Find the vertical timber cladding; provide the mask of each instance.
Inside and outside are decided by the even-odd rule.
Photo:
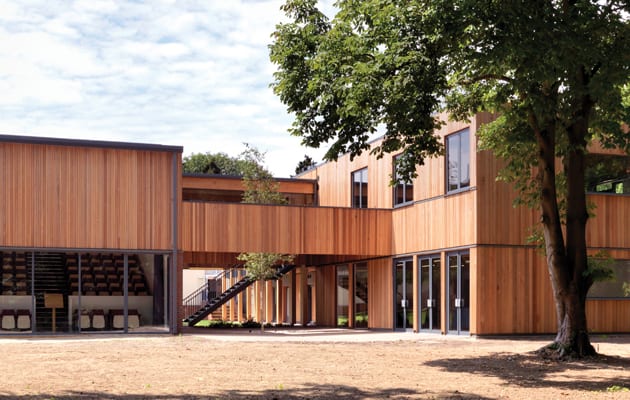
[[[369,290],[368,297],[368,328],[374,328],[393,329],[393,309],[392,305],[393,297],[393,289],[392,258],[382,258],[368,261],[368,286]]]
[[[477,258],[476,281],[471,279],[471,291],[476,297],[476,333],[481,335],[488,334],[551,333],[556,330],[556,319],[555,308],[545,260],[534,247],[480,247],[476,249]]]
[[[49,144],[43,139],[36,143],[22,143],[0,140],[0,180],[4,198],[0,205],[0,242],[3,246],[57,248],[92,248],[173,250],[173,209],[176,205],[173,199],[173,185],[174,179],[173,154],[181,159],[181,148],[163,147],[167,150],[142,149],[142,145],[132,148],[115,148],[116,144],[110,143],[103,147],[88,142],[56,140],[64,144]]]

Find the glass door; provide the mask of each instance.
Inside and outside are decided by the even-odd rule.
[[[420,277],[420,330],[440,330],[440,295],[440,255],[423,257],[419,258]]]
[[[468,252],[450,253],[447,258],[448,262],[448,300],[447,308],[448,328],[449,332],[454,332],[458,334],[470,331],[469,321],[470,317],[470,264]]]
[[[395,260],[394,273],[394,290],[395,328],[403,330],[412,329],[414,317],[413,304],[413,259]]]

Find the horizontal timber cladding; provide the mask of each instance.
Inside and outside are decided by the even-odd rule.
[[[182,202],[182,245],[184,251],[203,252],[274,252],[296,254],[335,254],[375,256],[391,254],[391,210],[281,206],[245,204]]]
[[[2,142],[0,146],[0,184],[4,198],[0,205],[0,242],[2,246],[27,247],[146,249],[172,249],[172,202],[174,171],[173,157],[177,157],[177,163],[181,165],[181,153],[148,150],[23,143],[12,143]]]

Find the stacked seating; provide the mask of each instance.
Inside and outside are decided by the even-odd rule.
[[[80,290],[82,295],[95,296],[122,296],[124,291],[124,259],[122,254],[87,254],[81,254],[81,268],[80,272],[82,287],[79,286],[78,255],[73,254],[67,257],[69,291],[73,295],[78,295]],[[128,286],[128,292],[130,296],[136,295],[141,296],[150,294],[146,282],[146,278],[136,255],[129,255],[128,260],[128,269],[129,273]]]
[[[124,310],[120,310],[110,310],[110,326],[114,329],[124,329]],[[134,329],[140,327],[140,315],[137,310],[131,308],[128,312],[128,329]]]
[[[18,253],[14,252],[10,253],[6,252],[1,254],[2,272],[2,284],[0,288],[0,294],[5,295],[26,295],[30,294],[30,288],[28,282],[27,257],[25,253]]]
[[[31,314],[30,310],[25,309],[21,309],[15,310],[6,309],[0,311],[0,328],[4,330],[31,330]]]
[[[84,309],[79,313],[75,310],[74,319],[75,326],[78,330],[79,325],[79,321],[82,330],[101,330],[105,329],[106,325],[106,318],[104,310],[101,309],[87,310]]]
[[[113,329],[115,330],[124,329],[124,310],[120,309],[111,309],[107,315],[103,309],[95,309],[93,310],[83,310],[79,313],[75,312],[74,320],[75,322],[75,327],[79,327],[79,321],[82,330],[103,330],[107,328]],[[140,327],[140,319],[141,317],[138,311],[134,309],[130,309],[128,312],[128,329],[134,329]]]

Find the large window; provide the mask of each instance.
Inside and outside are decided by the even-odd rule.
[[[367,263],[361,263],[359,264],[355,264],[354,269],[354,328],[368,328],[368,268]]]
[[[614,279],[600,282],[595,282],[588,293],[588,298],[630,298],[630,260],[616,260],[612,266]]]
[[[605,193],[624,194],[630,194],[630,157],[617,155],[589,154],[586,158],[586,169],[585,173],[586,189],[589,192]]]
[[[362,169],[352,173],[352,207],[357,208],[368,208],[368,172],[366,167]]]
[[[456,191],[470,186],[470,145],[469,130],[466,129],[446,137],[446,148],[447,174],[446,178],[447,192]]]
[[[411,181],[407,181],[402,178],[396,170],[396,168],[398,157],[396,157],[394,164],[394,174],[396,182],[394,189],[394,206],[405,204],[413,201],[413,184]]]
[[[348,310],[349,302],[349,270],[347,265],[340,266],[337,266],[336,270],[337,292],[337,326],[342,327],[348,327],[349,309]]]

